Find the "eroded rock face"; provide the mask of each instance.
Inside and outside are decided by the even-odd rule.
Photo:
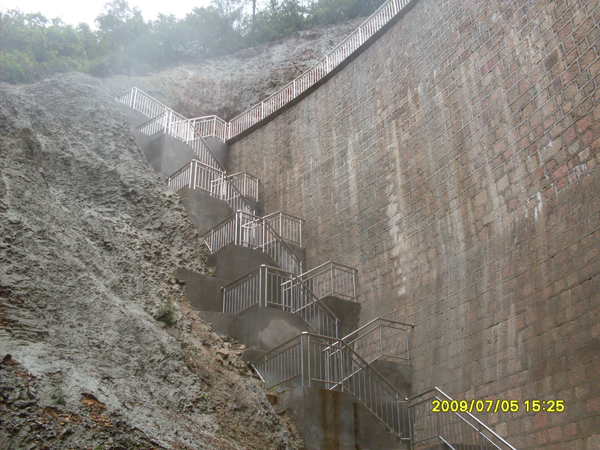
[[[108,81],[117,93],[136,86],[178,112],[189,118],[215,114],[224,119],[229,120],[262,100],[288,83],[314,65],[360,25],[366,19],[361,18],[335,25],[297,32],[282,40],[239,51],[231,55],[205,60],[195,64],[188,64],[172,68],[159,73],[145,77],[117,77]]]
[[[0,84],[0,362],[0,448],[100,448],[107,449],[138,448],[218,449],[239,448],[298,448],[302,445],[288,423],[269,404],[259,385],[236,355],[234,345],[216,337],[189,307],[182,287],[172,275],[177,266],[202,272],[207,252],[181,204],[149,166],[129,131],[129,125],[114,103],[114,84],[79,74],[68,74],[31,85],[17,87]],[[156,318],[167,321],[171,314],[175,325],[170,327]],[[226,348],[228,358],[216,354]]]

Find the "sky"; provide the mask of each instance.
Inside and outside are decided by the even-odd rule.
[[[48,19],[58,17],[68,24],[76,25],[81,22],[87,23],[95,29],[94,20],[102,11],[104,6],[110,0],[81,0],[77,1],[69,0],[0,0],[0,10],[4,11],[8,9],[18,9],[25,13],[41,13]],[[181,19],[195,7],[208,6],[211,0],[175,0],[169,1],[145,0],[128,0],[130,7],[138,6],[145,20],[154,20],[159,12],[168,15],[172,14]]]

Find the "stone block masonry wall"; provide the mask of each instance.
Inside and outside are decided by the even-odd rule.
[[[283,210],[305,218],[309,268],[330,259],[357,267],[363,323],[379,315],[416,323],[410,348],[414,364],[414,392],[436,385],[458,399],[519,399],[520,412],[477,414],[520,450],[543,448],[593,450],[600,449],[600,173],[598,169],[600,142],[600,8],[597,1],[420,0],[409,14],[325,85],[267,124],[231,146],[231,170],[250,170],[261,178],[266,212]],[[525,412],[523,400],[565,400],[563,413]]]

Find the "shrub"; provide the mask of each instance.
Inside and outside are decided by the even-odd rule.
[[[174,311],[174,306],[169,298],[162,303],[157,315],[156,319],[163,322],[168,326],[172,326],[175,324]]]

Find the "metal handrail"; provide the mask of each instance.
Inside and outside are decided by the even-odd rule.
[[[328,261],[304,273],[303,276],[307,275],[308,276],[313,272],[318,271],[318,270],[331,264],[334,264],[339,267],[354,271],[358,271],[355,268],[345,265],[331,261]]]
[[[381,378],[382,383],[386,385],[388,389],[392,390],[397,391],[395,387],[375,368],[368,362],[363,358],[353,349],[348,345],[341,339],[338,339],[340,343],[366,366],[368,366],[370,370],[374,372],[377,376]],[[407,401],[409,400],[404,397],[398,392],[398,396]]]
[[[259,184],[259,178],[255,177],[251,175],[246,172],[240,172],[233,174],[229,175],[225,174],[223,178],[219,180],[215,180],[215,183],[226,183],[228,182],[234,184],[239,191],[246,197],[252,198],[254,200],[258,202]]]
[[[382,358],[388,358],[408,362],[410,361],[408,334],[409,328],[414,328],[414,325],[382,318],[376,318],[341,339],[350,346],[366,360],[370,363]],[[401,348],[402,341],[405,343],[404,348]],[[402,339],[397,338],[402,335]]]
[[[320,299],[330,295],[334,295],[343,299],[356,302],[356,282],[355,275],[357,270],[348,266],[329,261],[300,275],[300,278],[310,286]]]
[[[137,127],[138,130],[150,135],[154,134],[162,129],[168,134],[180,139],[190,145],[202,162],[213,167],[226,172],[225,168],[216,157],[210,148],[203,139],[203,135],[199,133],[195,125],[201,118],[192,119],[188,119],[137,88],[138,87],[134,87],[118,96],[116,100],[149,116],[150,119]],[[182,128],[185,130],[183,134],[179,132]],[[222,119],[217,119],[224,123]]]
[[[116,101],[123,103],[130,107],[139,111],[151,118],[163,113],[170,108],[160,102],[136,87],[134,87],[116,97]]]
[[[205,190],[212,196],[224,201],[234,210],[238,210],[241,208],[246,212],[254,214],[255,210],[250,204],[231,182],[228,181],[225,173],[218,169],[206,164],[198,160],[193,160],[181,168],[171,176],[167,178],[167,184],[173,191],[177,192],[187,186],[191,189],[199,188]]]
[[[200,161],[195,159],[167,178],[167,184],[175,193],[187,186],[191,189],[199,188],[208,192],[212,196],[227,201],[218,187],[213,181],[221,179],[226,175],[222,171],[211,166],[207,165]]]
[[[191,124],[189,120],[169,109],[143,123],[136,128],[139,131],[150,136],[161,131],[182,141],[189,145],[203,163],[220,170],[226,172],[225,168],[216,157],[204,139]],[[172,122],[173,115],[179,120]],[[181,132],[182,128],[186,131]]]
[[[278,211],[277,211],[264,216],[263,218],[268,218],[272,216],[276,216],[281,214],[291,218],[295,219],[299,221],[305,222],[305,219],[299,217],[291,214]]]
[[[267,299],[269,292],[263,289],[266,276],[270,275],[276,277],[287,279],[289,278],[290,273],[274,267],[266,265],[261,265],[225,286],[220,289],[223,291],[223,312],[234,314],[241,312],[250,307],[257,304],[261,306],[267,307],[269,303],[279,305],[286,310],[292,310],[291,306],[282,302],[274,302]],[[249,287],[244,285],[253,284],[253,278],[260,278],[258,285]],[[281,293],[277,288],[276,297]],[[278,283],[276,287],[280,287],[281,283]]]
[[[263,219],[269,223],[278,233],[285,240],[296,244],[301,247],[302,245],[302,224],[305,220],[293,215],[279,211],[263,216]]]
[[[255,305],[266,307],[273,305],[300,316],[313,331],[332,337],[337,338],[339,320],[335,314],[324,304],[305,286],[301,284],[301,292],[290,290],[285,288],[286,281],[296,278],[293,273],[267,265],[262,265],[222,288],[223,294],[223,312],[234,314],[239,313]],[[310,320],[308,316],[316,311],[317,317],[317,324]],[[309,308],[315,310],[310,312]]]
[[[259,249],[268,254],[284,269],[296,275],[302,273],[302,261],[270,225],[260,217],[244,211],[237,211],[202,236],[212,254],[231,243]],[[254,239],[250,242],[248,238]],[[235,222],[232,227],[231,222]],[[215,246],[215,242],[220,243]]]
[[[141,132],[150,136],[160,131],[164,131],[164,125],[162,121],[163,116],[167,116],[166,115],[169,111],[165,111],[153,117],[147,121],[139,125],[136,129]]]
[[[265,385],[269,389],[298,378],[302,386],[324,386],[329,390],[340,389],[348,392],[376,415],[389,429],[393,431],[402,439],[410,439],[411,448],[421,448],[419,444],[430,446],[436,442],[445,444],[452,449],[470,448],[504,450],[516,450],[514,447],[478,419],[469,413],[442,412],[432,413],[431,400],[438,399],[453,401],[450,397],[437,387],[412,397],[408,400],[402,397],[395,388],[373,367],[342,340],[307,332],[288,340],[250,363]],[[396,400],[397,412],[389,407],[389,399]],[[403,421],[403,411],[408,411]],[[313,347],[318,347],[318,351],[312,351]]]
[[[229,136],[229,123],[215,115],[206,116],[189,119],[195,128],[199,131],[202,136],[214,136],[225,142]]]
[[[194,127],[199,127],[199,131],[202,136],[215,136],[224,141],[233,138],[283,107],[323,79],[388,23],[413,0],[387,0],[351,34],[324,57],[305,72],[265,99],[227,122],[214,115],[195,118],[190,120]],[[134,107],[137,96],[143,97],[145,104],[152,105],[145,109],[156,111],[156,116],[168,108],[135,87],[119,96],[117,100]]]
[[[332,312],[330,308],[326,305],[300,280],[296,276],[292,274],[292,279],[298,280],[296,286],[301,288],[302,292],[309,294],[306,296],[309,301],[304,302],[304,305],[298,304],[298,308],[294,311],[297,315],[300,311],[308,312],[305,314],[310,314],[309,307],[316,305],[317,311],[323,311],[326,316],[334,323],[334,336],[332,337],[338,338],[339,320],[336,315]],[[313,330],[315,329],[302,314],[298,314],[307,321]],[[289,290],[282,286],[283,290],[286,291]],[[300,298],[303,298],[303,295],[299,295]],[[315,331],[319,332],[319,330],[315,330]],[[323,334],[322,330],[320,333]]]
[[[167,184],[174,192],[178,192],[188,186],[191,190],[192,186],[192,182],[193,160],[191,163],[182,167],[169,177],[166,179]]]
[[[283,263],[277,260],[272,253],[278,254],[276,250],[271,249],[271,251],[267,250],[267,247],[272,242],[270,238],[267,241],[267,231],[275,238],[275,242],[283,248],[293,262],[294,264],[292,268],[285,264],[281,267],[287,270],[293,268],[297,270],[288,270],[296,275],[302,274],[303,265],[301,260],[278,233],[272,228],[268,222],[261,219],[262,221],[265,235],[264,242],[264,251],[270,255],[281,265]]]
[[[409,409],[413,427],[413,445],[436,440],[443,442],[452,448],[470,446],[483,449],[492,447],[497,450],[516,450],[514,447],[469,412],[432,412],[432,400],[452,402],[452,398],[435,386],[431,389],[409,398]]]
[[[326,76],[391,20],[408,4],[411,0],[388,0],[382,5],[351,34],[322,59],[301,75],[259,103],[229,121],[229,140],[270,115],[297,97]]]

